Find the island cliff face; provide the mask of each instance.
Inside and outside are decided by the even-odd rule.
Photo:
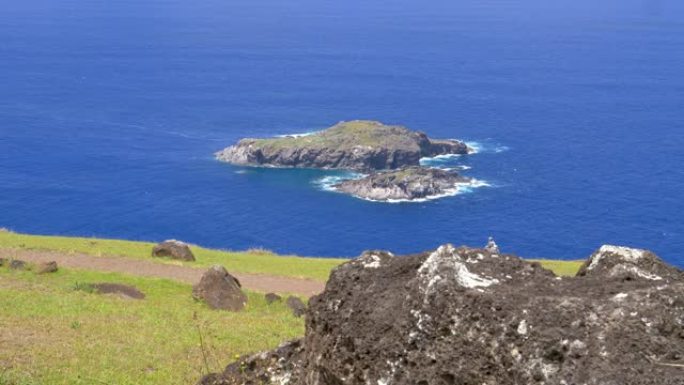
[[[416,167],[410,167],[397,170],[376,172],[359,179],[346,180],[332,187],[336,190],[361,198],[376,201],[398,201],[423,199],[441,196],[457,191],[459,185],[471,183],[472,179],[460,176],[457,172],[439,169]]]
[[[336,169],[347,169],[361,171],[396,169],[409,166],[418,166],[420,158],[451,154],[467,154],[472,151],[465,143],[455,140],[436,140],[428,138],[424,133],[410,130],[404,127],[387,125],[374,121],[357,120],[339,123],[325,130],[307,136],[270,138],[266,139],[242,139],[236,144],[221,151],[216,154],[217,159],[233,164],[255,166]]]

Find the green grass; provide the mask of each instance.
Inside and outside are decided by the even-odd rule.
[[[154,243],[132,241],[86,238],[31,235],[0,231],[0,248],[49,250],[67,253],[80,253],[96,256],[120,256],[155,261],[161,263],[177,264],[194,267],[206,267],[216,264],[224,265],[229,271],[241,273],[262,274],[311,279],[319,281],[326,281],[332,268],[346,261],[348,259],[334,258],[308,258],[293,256],[282,256],[258,249],[242,252],[216,250],[193,246],[192,249],[197,259],[195,262],[183,262],[160,258],[154,258],[149,255]],[[544,267],[553,271],[558,275],[570,276],[575,274],[583,261],[538,260]]]
[[[269,349],[303,334],[303,320],[295,318],[283,303],[267,305],[262,295],[248,293],[249,299],[246,310],[236,313],[212,310],[191,298],[191,286],[163,279],[139,278],[117,274],[63,270],[53,274],[37,275],[27,271],[12,271],[0,266],[0,385],[96,385],[194,384],[206,371],[219,371],[238,355]],[[148,296],[143,300],[132,300],[75,289],[80,286],[97,282],[113,282],[134,285]],[[200,330],[204,340],[204,350],[200,346]]]
[[[206,267],[216,264],[223,265],[229,271],[240,273],[265,274],[279,276],[313,279],[319,281],[326,281],[331,269],[345,261],[344,259],[320,258],[306,258],[291,256],[280,256],[261,250],[242,252],[225,251],[208,249],[196,246],[190,246],[198,261],[192,262],[182,262],[161,258],[154,258],[150,256],[154,243],[90,238],[66,237],[30,235],[9,232],[0,232],[0,248],[8,248],[50,250],[68,253],[81,253],[96,256],[121,256],[194,267]]]

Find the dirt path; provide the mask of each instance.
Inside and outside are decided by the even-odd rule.
[[[138,276],[166,278],[192,284],[197,283],[206,269],[172,265],[124,257],[97,257],[85,254],[66,254],[58,252],[45,250],[0,249],[0,256],[9,255],[28,262],[37,263],[51,261],[56,261],[58,265],[67,268],[121,273]],[[311,280],[264,275],[239,273],[230,272],[240,280],[244,288],[254,291],[263,292],[290,293],[308,296],[319,293],[324,289],[324,283]]]

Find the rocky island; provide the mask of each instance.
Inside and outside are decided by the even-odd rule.
[[[242,139],[236,144],[215,154],[218,160],[238,165],[277,167],[315,168],[328,169],[345,169],[361,171],[396,169],[411,166],[419,166],[420,158],[452,154],[467,154],[473,151],[464,142],[453,140],[439,140],[431,139],[424,133],[410,130],[402,126],[388,125],[375,121],[358,120],[346,122],[341,122],[325,130],[304,136],[291,136],[261,139]]]
[[[359,179],[346,180],[332,186],[337,191],[350,194],[359,198],[376,201],[398,201],[428,199],[452,194],[458,191],[459,185],[469,185],[474,179],[461,176],[457,172],[433,168],[411,167],[396,170],[375,172]]]

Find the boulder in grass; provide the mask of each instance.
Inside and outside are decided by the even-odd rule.
[[[204,273],[199,283],[193,286],[193,297],[197,300],[203,301],[210,307],[214,309],[234,311],[239,311],[243,309],[247,301],[247,296],[242,292],[240,282],[236,278],[229,274],[223,266],[215,265]]]
[[[268,293],[265,295],[265,299],[268,304],[271,304],[275,302],[279,302],[282,300],[281,296],[278,295],[274,293]]]
[[[152,256],[157,257],[166,257],[178,260],[187,261],[195,261],[195,257],[190,248],[188,244],[177,240],[167,240],[160,243],[154,247],[152,252]]]
[[[289,296],[291,297],[288,297],[286,302],[287,306],[291,309],[295,317],[299,317],[303,316],[306,312],[306,306],[303,301],[299,298],[294,296]]]
[[[9,268],[13,270],[25,270],[27,267],[27,263],[21,260],[12,259],[9,263]]]
[[[114,283],[94,283],[96,284],[89,285],[96,293],[101,294],[112,294],[127,299],[132,299],[141,300],[145,298],[145,294],[140,291],[136,287],[122,284]]]
[[[43,274],[56,272],[58,270],[58,266],[56,262],[54,261],[49,261],[51,262],[47,262],[39,263],[35,268],[35,272],[38,274]]]

